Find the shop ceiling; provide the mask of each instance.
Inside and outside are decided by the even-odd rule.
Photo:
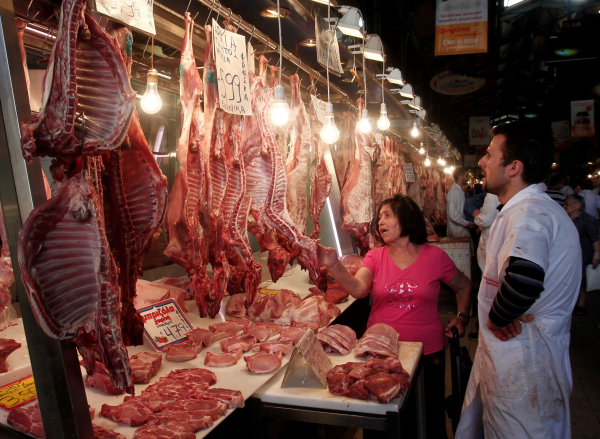
[[[421,97],[428,113],[427,122],[438,123],[451,142],[463,153],[467,152],[469,116],[489,115],[493,118],[534,113],[552,120],[568,119],[568,101],[593,98],[592,90],[600,81],[599,59],[552,63],[552,50],[558,42],[570,37],[596,57],[600,37],[600,0],[574,1],[526,0],[509,8],[504,8],[504,0],[489,2],[489,51],[483,54],[434,57],[435,19],[435,0],[341,0],[335,3],[356,6],[363,12],[367,32],[381,35],[387,58],[386,65],[400,68],[404,77]],[[248,36],[253,32],[246,24],[256,28],[253,44],[275,65],[278,59],[275,50],[278,38],[277,20],[261,16],[261,10],[276,6],[276,0],[174,0],[160,2],[156,0],[157,28],[160,27],[161,42],[157,44],[155,62],[171,80],[161,79],[162,86],[178,90],[177,73],[183,26],[171,13],[182,16],[186,9],[197,15],[196,24],[202,27],[208,16],[210,6],[218,5],[233,12],[231,24],[236,26],[240,17],[245,21],[241,32]],[[299,41],[315,37],[314,15],[327,16],[327,7],[310,0],[281,0],[281,6],[291,11],[289,17],[282,19],[283,45],[289,55],[283,64],[285,77],[298,72],[304,87],[310,84],[309,72],[320,80],[317,90],[322,96],[327,94],[324,85],[325,70],[317,63],[315,47],[303,47]],[[331,75],[332,97],[337,112],[354,107],[362,89],[362,58],[353,56],[342,44],[340,48],[344,69],[342,78]],[[470,94],[452,97],[438,94],[428,85],[433,76],[444,71],[485,78],[484,87]],[[377,117],[382,96],[381,84],[374,75],[382,70],[382,63],[367,61],[368,108],[372,116]],[[53,20],[52,13],[61,2],[48,0],[36,0],[30,8],[29,18],[38,13],[36,19]],[[413,117],[399,99],[388,92],[385,97],[391,119],[405,120]],[[134,72],[143,77],[148,51],[142,34],[133,38],[136,44]],[[202,31],[197,31],[195,49],[198,58],[202,60],[205,46]],[[570,7],[571,19],[580,20],[577,34],[563,28]],[[28,2],[15,1],[15,8],[18,15],[27,16]],[[271,39],[266,45],[256,39],[259,34]],[[399,129],[405,139],[415,143],[406,130]],[[222,14],[219,21],[228,20]]]

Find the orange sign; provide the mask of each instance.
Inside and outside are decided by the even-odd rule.
[[[487,0],[436,0],[435,56],[460,54],[483,53],[487,52],[488,30]]]

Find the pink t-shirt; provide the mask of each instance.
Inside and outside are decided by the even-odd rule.
[[[455,264],[443,250],[433,245],[423,244],[417,258],[410,266],[403,270],[397,267],[391,257],[387,246],[376,248],[368,252],[362,264],[373,273],[372,294],[373,303],[368,322],[368,327],[376,323],[385,323],[393,327],[399,334],[399,341],[416,341],[424,343],[424,354],[430,354],[444,349],[444,330],[440,320],[437,305],[441,282],[448,283],[452,278],[456,270]]]

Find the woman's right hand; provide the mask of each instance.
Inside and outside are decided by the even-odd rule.
[[[318,248],[318,254],[319,264],[329,269],[333,267],[338,261],[337,253],[335,249],[327,247],[317,244]]]

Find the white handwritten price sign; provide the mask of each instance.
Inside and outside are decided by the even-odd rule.
[[[187,340],[186,334],[194,328],[178,305],[172,298],[138,310],[144,322],[144,332],[146,337],[151,343],[156,350],[161,351],[167,344],[175,344]]]
[[[220,108],[226,112],[231,114],[244,115],[252,115],[249,87],[247,48],[244,35],[239,35],[221,28],[213,18],[212,22],[213,34],[213,47],[216,64]]]
[[[153,13],[153,0],[94,0],[94,6],[96,12],[109,17],[128,26],[139,30],[147,34],[156,35]]]
[[[33,377],[32,375],[29,376],[4,386],[0,387],[0,407],[8,411],[18,407],[20,407],[38,398],[37,395]]]
[[[302,356],[311,367],[314,373],[325,387],[327,385],[326,374],[333,366],[320,343],[317,339],[313,331],[310,328],[299,341],[296,347]]]
[[[326,121],[325,117],[326,109],[326,103],[313,95],[311,95],[311,99],[316,116],[319,121],[324,124]]]
[[[403,165],[406,182],[415,182],[415,176],[413,167],[412,163],[408,163]]]

